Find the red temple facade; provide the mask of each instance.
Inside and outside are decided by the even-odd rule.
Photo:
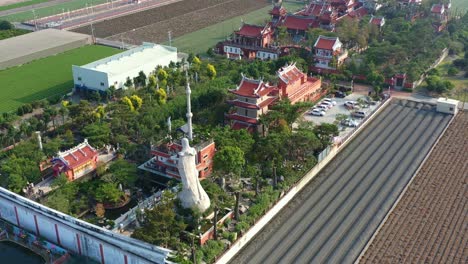
[[[278,87],[280,90],[280,94],[281,98],[288,98],[292,104],[299,102],[303,102],[308,101],[315,100],[317,94],[318,94],[321,87],[321,80],[313,77],[309,77],[304,73],[298,69],[294,63],[286,66],[278,70],[277,75],[279,79],[278,82]]]
[[[148,161],[139,167],[139,168],[167,178],[171,178],[179,180],[181,178],[178,169],[178,162],[179,156],[178,154],[182,148],[181,144],[174,142],[169,142],[167,143],[162,143],[157,146],[153,146],[151,150],[151,154],[153,157]],[[196,151],[196,167],[198,171],[198,175],[199,179],[205,179],[212,173],[213,167],[213,160],[215,153],[215,144],[213,140],[208,140],[194,145],[193,147]]]
[[[51,161],[55,177],[62,173],[66,175],[69,181],[75,180],[87,174],[92,172],[96,170],[97,165],[98,155],[98,151],[88,144],[88,142],[85,138],[84,142],[78,145],[73,148],[63,152],[59,152]]]
[[[277,71],[278,80],[278,84],[274,85],[258,80],[248,78],[243,75],[240,85],[235,89],[229,91],[237,97],[233,100],[227,102],[235,107],[232,112],[226,115],[233,129],[247,129],[250,133],[255,131],[262,133],[263,129],[259,122],[261,116],[269,111],[270,106],[278,100],[282,98],[288,98],[292,104],[299,102],[315,100],[320,97],[321,80],[313,77],[309,77],[298,69],[294,63],[281,68]]]
[[[239,30],[235,31],[232,39],[222,42],[217,45],[217,51],[221,54],[225,54],[227,58],[238,59],[254,59],[256,58],[264,60],[271,59],[277,59],[279,55],[279,49],[273,45],[273,35],[274,31],[269,22],[265,26],[261,26],[246,24],[244,23]]]
[[[313,70],[319,72],[326,72],[330,70],[336,70],[344,61],[348,55],[347,51],[344,49],[342,44],[337,37],[331,37],[319,36],[319,37],[314,45],[314,56],[315,66]]]

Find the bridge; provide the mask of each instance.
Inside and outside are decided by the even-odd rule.
[[[171,251],[167,249],[160,247],[118,234],[62,213],[25,198],[10,191],[0,187],[0,218],[8,222],[33,233],[68,250],[73,253],[87,257],[101,263],[126,264],[166,263]]]

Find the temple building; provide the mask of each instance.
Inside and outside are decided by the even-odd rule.
[[[319,73],[331,72],[336,71],[339,66],[344,62],[348,55],[347,51],[343,47],[342,43],[340,41],[337,37],[331,37],[319,36],[317,40],[314,45],[314,57],[315,65],[313,68],[313,70]]]
[[[255,80],[242,75],[241,83],[234,89],[229,91],[237,97],[227,102],[234,107],[226,116],[230,124],[233,129],[246,129],[250,132],[257,132],[262,133],[263,129],[259,122],[260,116],[268,112],[270,107],[279,99],[288,98],[292,104],[299,102],[317,100],[321,94],[321,80],[317,78],[311,77],[299,70],[294,64],[284,66],[277,71],[278,81],[277,85],[273,85],[262,80]]]
[[[436,4],[432,5],[431,10],[431,15],[436,21],[433,22],[433,26],[435,31],[437,32],[441,32],[446,26],[448,21],[449,16],[449,12],[451,5],[451,3],[445,5],[443,4]]]
[[[290,35],[293,41],[297,43],[304,39],[305,39],[307,31],[311,28],[315,28],[319,27],[319,21],[315,17],[309,16],[291,15],[287,15],[282,22],[281,26],[285,27]]]
[[[372,16],[369,22],[371,24],[377,26],[377,27],[380,31],[385,24],[385,18],[383,17],[376,17]]]
[[[271,22],[275,25],[279,22],[286,16],[287,12],[287,11],[281,4],[277,5],[274,5],[273,9],[269,11],[269,13],[271,16]]]
[[[56,177],[62,173],[66,175],[69,181],[73,181],[96,170],[97,165],[98,155],[98,151],[88,144],[87,138],[83,142],[73,148],[63,152],[58,152],[57,156],[51,160],[53,170]]]
[[[250,132],[258,131],[261,134],[261,127],[258,125],[260,116],[268,112],[269,106],[273,104],[279,97],[278,92],[278,88],[267,83],[260,79],[260,80],[251,79],[246,77],[242,73],[242,78],[241,82],[237,88],[228,91],[237,97],[233,100],[228,101],[228,103],[235,107],[234,111],[226,116],[230,121],[231,127],[234,129],[246,129]]]
[[[254,59],[256,58],[264,60],[273,59],[277,59],[279,55],[279,49],[273,45],[273,35],[274,31],[269,23],[263,26],[252,25],[243,23],[239,30],[235,31],[233,38],[223,42],[218,43],[217,48],[217,52],[221,54],[225,54],[227,58],[238,59]]]
[[[307,75],[297,68],[295,63],[284,66],[277,71],[278,81],[278,87],[280,90],[280,94],[281,98],[288,98],[292,105],[298,102],[303,102],[315,100],[318,93],[321,87],[321,80],[317,78],[312,77],[308,77]]]
[[[152,158],[143,164],[139,166],[140,169],[168,178],[180,180],[180,176],[178,168],[179,157],[179,153],[182,149],[181,138],[177,140],[173,140],[171,136],[171,122],[169,117],[168,122],[168,126],[169,130],[168,137],[157,144],[151,147],[151,152]],[[198,171],[198,179],[204,179],[212,173],[213,167],[213,159],[216,151],[214,141],[211,139],[207,140],[193,135],[192,122],[191,101],[190,99],[191,91],[189,82],[187,77],[187,85],[186,89],[187,101],[187,111],[186,115],[187,119],[187,123],[179,129],[190,142],[196,151],[196,168]]]

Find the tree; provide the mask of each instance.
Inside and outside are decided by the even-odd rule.
[[[63,173],[62,173],[57,177],[55,178],[51,186],[60,188],[64,186],[68,183],[68,179],[66,175]]]
[[[109,124],[105,123],[93,123],[88,125],[83,128],[82,133],[85,138],[87,138],[91,145],[99,147],[110,143],[110,136],[111,132]]]
[[[125,81],[124,85],[127,89],[133,86],[133,82],[130,77],[127,77],[126,82]]]
[[[127,106],[130,111],[133,112],[135,111],[135,108],[132,101],[129,97],[126,96],[121,99],[121,101],[122,103]]]
[[[168,74],[164,69],[160,68],[157,72],[157,77],[159,81],[159,83],[161,88],[165,88],[167,85],[167,80],[169,75]]]
[[[151,88],[155,88],[157,84],[157,81],[155,76],[154,75],[150,75],[149,77],[149,81],[148,86]]]
[[[8,21],[4,20],[3,20],[1,21],[0,22],[0,30],[10,30],[14,29],[14,28],[13,24]]]
[[[337,126],[333,124],[324,123],[320,125],[319,125],[314,128],[314,132],[321,141],[324,148],[332,143],[332,139],[333,137],[338,135],[339,131]]]
[[[132,95],[130,98],[131,101],[133,106],[135,107],[135,111],[136,110],[140,109],[143,103],[143,100],[137,95]]]
[[[133,238],[136,238],[155,245],[177,249],[180,247],[180,233],[185,230],[187,225],[180,219],[178,218],[174,209],[175,207],[175,195],[170,192],[164,192],[160,202],[152,209],[145,210],[144,217],[145,217],[144,222],[141,228],[136,229],[132,235]]]
[[[224,174],[235,176],[236,178],[239,177],[243,167],[245,164],[244,153],[239,147],[233,146],[226,146],[215,154],[214,161],[214,169]]]
[[[208,76],[210,80],[212,80],[216,78],[216,73],[217,75],[215,67],[211,64],[207,64],[207,76]]]
[[[123,159],[118,159],[118,160],[114,162],[110,165],[109,170],[110,173],[113,177],[114,183],[120,183],[126,186],[133,187],[137,179],[137,168],[135,164],[130,163],[127,161]]]
[[[117,186],[117,184],[113,183],[102,183],[96,191],[95,196],[96,200],[103,203],[115,203],[119,202],[124,194]]]
[[[164,89],[160,88],[155,91],[155,97],[159,105],[162,105],[166,103],[167,95],[166,91]]]

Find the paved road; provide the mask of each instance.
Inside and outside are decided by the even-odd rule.
[[[12,14],[14,14],[26,11],[31,11],[32,9],[36,9],[46,7],[53,6],[58,4],[73,1],[71,0],[53,0],[45,2],[44,2],[32,5],[25,6],[7,10],[1,11],[0,12],[0,16],[4,16]]]
[[[449,121],[452,116],[434,112],[434,108],[420,103],[395,100],[363,131],[300,193],[253,240],[233,259],[232,263],[352,263],[358,256],[426,154]]]

